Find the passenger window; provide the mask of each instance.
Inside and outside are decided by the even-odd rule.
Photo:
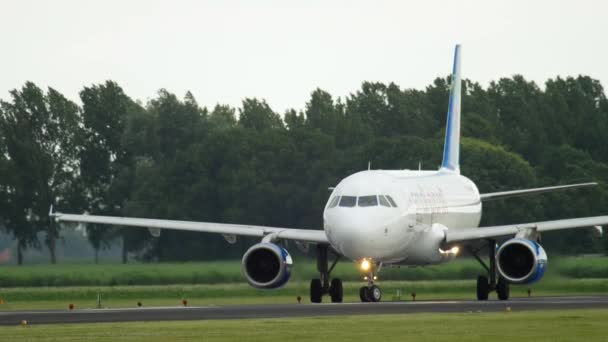
[[[377,206],[378,204],[378,200],[376,195],[372,195],[368,196],[362,196],[358,198],[358,206],[360,207],[364,207]]]
[[[357,199],[355,196],[343,196],[340,198],[339,205],[341,207],[353,207],[356,205]]]
[[[386,195],[386,197],[391,204],[392,206],[396,208],[397,206],[396,202],[393,199],[390,195]]]
[[[329,206],[328,207],[328,208],[332,208],[336,207],[340,198],[340,196],[334,196],[330,202]]]
[[[390,207],[391,207],[390,203],[388,201],[385,197],[384,195],[379,195],[379,202],[381,206]]]

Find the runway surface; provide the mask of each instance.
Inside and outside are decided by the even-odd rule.
[[[389,302],[371,303],[315,304],[248,305],[205,306],[191,307],[129,308],[125,309],[91,309],[66,311],[16,311],[0,312],[0,325],[13,325],[20,324],[22,320],[27,320],[28,324],[65,323],[119,322],[136,321],[189,320],[264,318],[310,317],[317,316],[399,314],[405,314],[443,312],[461,313],[472,312],[491,312],[504,311],[508,308],[513,311],[546,310],[557,310],[583,308],[608,308],[608,296],[586,296],[582,297],[554,297],[520,298],[507,301],[490,300],[486,301],[469,301],[465,300],[443,301]]]

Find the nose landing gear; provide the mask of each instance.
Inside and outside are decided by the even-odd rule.
[[[365,279],[368,281],[368,285],[360,288],[359,292],[360,300],[363,302],[379,302],[382,297],[382,292],[380,288],[373,283],[376,278],[375,274],[379,269],[375,271],[373,265],[368,260],[364,259],[361,263],[361,267],[365,270],[369,270],[368,275]]]
[[[370,285],[372,286],[365,286],[361,287],[359,293],[361,301],[362,302],[377,302],[381,301],[382,293],[379,287],[375,285]]]

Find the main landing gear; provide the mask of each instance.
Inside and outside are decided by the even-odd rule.
[[[485,269],[487,271],[487,275],[480,275],[477,279],[477,300],[487,300],[491,291],[496,291],[498,299],[503,300],[508,300],[510,295],[510,290],[509,283],[503,278],[498,275],[496,268],[496,241],[491,239],[487,240],[487,247],[489,251],[489,266],[479,257],[479,253],[483,248],[483,246],[477,250],[469,249],[470,252]]]
[[[313,303],[321,303],[323,295],[328,294],[330,295],[332,303],[341,303],[343,300],[343,288],[341,279],[335,278],[330,280],[330,274],[339,260],[339,255],[336,254],[336,257],[330,267],[328,264],[328,245],[324,244],[319,244],[317,247],[317,269],[320,275],[320,278],[312,279],[310,285],[310,301]]]

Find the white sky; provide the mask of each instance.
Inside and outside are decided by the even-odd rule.
[[[28,79],[43,87],[52,86],[74,101],[83,86],[111,79],[117,81],[132,98],[144,101],[154,97],[158,89],[165,88],[181,97],[190,89],[201,105],[210,107],[219,102],[238,106],[244,97],[265,98],[276,111],[282,112],[288,108],[302,109],[314,89],[320,87],[335,96],[344,96],[356,91],[364,80],[396,83],[403,88],[423,88],[435,78],[450,73],[454,43],[463,43],[463,76],[486,85],[489,81],[518,73],[542,85],[548,77],[584,74],[600,80],[608,87],[608,2],[599,0],[455,1],[333,1],[327,0],[179,1],[95,1],[73,0],[31,1],[3,0],[0,7],[0,98],[9,99],[9,89],[21,87]]]

